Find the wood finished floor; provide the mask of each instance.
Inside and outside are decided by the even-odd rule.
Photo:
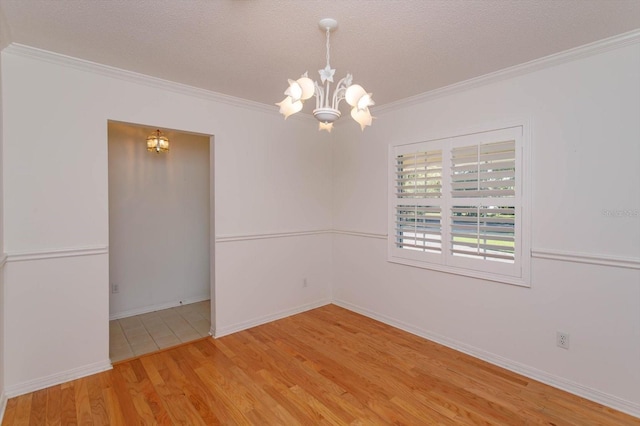
[[[11,399],[7,403],[3,425],[85,424],[90,425],[176,424],[195,425],[238,424],[271,425],[364,425],[387,424],[428,425],[434,424],[569,425],[623,425],[640,424],[640,420],[548,386],[335,306],[330,305],[214,340],[209,338],[116,364],[112,370]]]

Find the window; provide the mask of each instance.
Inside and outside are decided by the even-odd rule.
[[[523,194],[523,126],[508,128],[412,144],[390,147],[390,170],[388,259],[394,262],[515,284],[528,285],[529,241],[523,236],[524,223],[527,216]]]

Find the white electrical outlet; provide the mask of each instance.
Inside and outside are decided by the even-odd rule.
[[[112,282],[112,293],[114,294],[119,292],[119,285],[117,284],[113,284]]]
[[[565,349],[569,349],[569,334],[567,333],[562,332],[558,331],[556,336],[556,340],[557,346]]]

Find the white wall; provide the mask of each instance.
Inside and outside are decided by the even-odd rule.
[[[275,108],[256,105],[127,73],[62,58],[43,52],[9,45],[2,53],[4,117],[5,229],[5,249],[9,255],[5,281],[7,333],[5,343],[7,393],[15,394],[81,374],[108,368],[108,191],[107,120],[144,124],[214,136],[215,230],[218,241],[211,251],[215,265],[215,291],[221,304],[235,308],[215,307],[215,331],[232,329],[328,302],[330,295],[330,243],[325,234],[312,232],[331,228],[331,153],[328,135],[317,133],[315,121],[303,118],[284,121]],[[246,259],[282,257],[280,253],[288,253],[275,269],[271,262],[247,264]],[[247,299],[255,301],[250,310],[242,305]],[[301,285],[302,276],[311,277],[306,288]],[[310,252],[300,247],[314,247]]]
[[[210,204],[209,137],[162,129],[170,142],[170,152],[164,153],[147,152],[145,138],[156,129],[111,122],[108,126],[109,200],[109,279],[111,288],[117,284],[119,292],[110,294],[110,318],[119,318],[179,305],[210,299],[210,231],[209,220]]]
[[[334,241],[334,299],[340,304],[542,380],[640,415],[640,189],[640,49],[637,43],[490,84],[424,100],[415,104],[376,112],[378,119],[363,133],[341,126],[339,140],[334,146],[334,227],[340,230],[373,234],[369,235],[337,235]],[[394,264],[386,262],[387,204],[387,152],[389,144],[418,142],[521,117],[532,122],[532,243],[533,251],[531,288],[524,288]],[[570,350],[558,349],[555,340],[557,330],[570,333]],[[631,212],[628,216],[607,216],[603,210]],[[620,266],[597,265],[612,260]]]
[[[1,9],[0,12],[0,50],[4,49],[9,43],[11,38],[9,32],[9,28],[6,22],[6,18],[3,11]]]
[[[4,284],[4,267],[6,259],[4,247],[4,230],[3,183],[2,155],[3,149],[3,123],[2,70],[2,58],[0,55],[0,419],[2,418],[6,403],[4,380],[4,347],[5,325],[4,293],[5,289]],[[2,16],[0,16],[0,25],[2,22]]]
[[[108,266],[105,255],[74,256],[18,261],[13,261],[9,253],[9,261],[6,266],[5,285],[5,319],[7,326],[5,333],[5,376],[6,392],[10,397],[40,387],[88,374],[108,368],[108,295],[106,281]]]

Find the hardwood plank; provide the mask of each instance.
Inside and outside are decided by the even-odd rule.
[[[162,400],[166,409],[168,414],[174,423],[194,425],[201,425],[205,424],[204,420],[192,403],[192,400],[198,400],[198,397],[193,395],[190,389],[184,389],[190,386],[172,355],[173,351],[164,353],[157,355],[162,361],[164,375],[159,373],[152,364],[147,367],[155,379],[154,384],[157,391],[164,397]],[[144,361],[148,361],[147,357]]]
[[[225,405],[225,401],[210,392],[207,385],[195,371],[197,369],[209,364],[208,359],[201,351],[193,347],[183,347],[173,355],[173,356],[183,375],[185,381],[183,387],[188,394],[190,400],[206,424],[226,424],[232,420],[228,414],[228,410]],[[233,368],[230,364],[226,368]]]
[[[206,425],[228,424],[232,424],[231,418],[226,415],[226,410],[219,397],[214,393],[210,392],[208,387],[195,372],[195,368],[199,367],[204,360],[208,359],[194,346],[188,346],[188,355],[180,358],[185,362],[181,362],[177,365],[181,372],[181,382],[176,386],[181,386],[192,407]],[[156,368],[157,363],[152,361],[147,358],[148,363],[145,367],[155,371],[155,375],[160,375]],[[162,380],[160,376],[157,380]]]
[[[235,404],[232,396],[225,392],[224,385],[219,383],[217,377],[212,373],[211,368],[200,367],[194,370],[198,376],[212,392],[219,396],[220,405],[223,407],[220,413],[229,419],[230,424],[248,424],[249,422],[240,407]],[[218,412],[215,413],[219,416]]]
[[[115,389],[112,387],[108,387],[102,390],[110,423],[114,425],[121,425],[126,424],[126,421],[118,400]]]
[[[42,389],[33,393],[29,423],[31,425],[41,425],[45,424],[46,413],[47,407],[47,393],[46,389]]]
[[[268,368],[272,370],[281,371],[284,364],[290,373],[296,375],[296,379],[291,382],[301,386],[305,383],[313,382],[312,388],[317,389],[319,382],[325,380],[322,386],[326,391],[314,396],[324,403],[332,405],[336,409],[336,413],[341,412],[343,418],[348,418],[352,417],[349,413],[341,408],[329,395],[335,394],[339,395],[344,394],[344,389],[338,388],[335,384],[328,381],[309,365],[304,362],[297,360],[292,363],[288,363],[277,365],[275,363],[267,361],[266,356],[261,356],[251,349],[254,343],[258,342],[250,333],[237,333],[234,339],[226,339],[225,344],[233,350],[236,355],[233,362],[245,361],[245,365],[244,372],[235,369],[237,375],[247,375],[247,378],[243,381],[253,388],[253,392],[260,394],[259,400],[263,400],[268,403],[270,409],[274,410],[276,406],[274,401],[269,394],[250,384],[251,380],[260,382],[263,376],[258,375],[258,371]]]
[[[76,405],[75,398],[75,394],[73,386],[73,382],[67,382],[61,386],[61,399],[60,422],[63,425],[68,426],[73,425],[77,425]]]
[[[93,375],[83,379],[86,383],[89,399],[89,401],[93,422],[95,426],[109,425],[110,421],[106,406],[106,399],[105,401],[103,390],[106,386],[103,380],[103,375]]]
[[[384,418],[391,418],[393,422],[409,424],[416,424],[420,422],[400,407],[394,405],[390,401],[389,387],[402,386],[398,381],[381,381],[378,375],[371,371],[370,364],[363,368],[364,364],[356,359],[351,354],[352,350],[347,350],[344,354],[339,352],[340,347],[332,340],[327,340],[321,329],[313,330],[305,327],[298,323],[291,327],[298,331],[288,337],[287,343],[292,342],[303,354],[299,354],[295,357],[305,359],[305,357],[313,358],[318,364],[324,366],[321,371],[323,375],[349,392],[361,401],[367,404],[368,408]],[[280,345],[286,344],[280,341]]]
[[[16,425],[29,425],[31,410],[31,406],[33,397],[33,393],[25,395],[18,400],[15,412],[15,421],[14,419]]]
[[[292,390],[294,386],[289,386],[280,380],[280,377],[272,375],[268,370],[261,370],[257,373],[262,379],[263,387],[280,406],[296,419],[296,422],[305,425],[314,424],[317,420],[317,413],[309,406],[304,404],[300,404]]]
[[[110,415],[118,415],[120,412],[125,419],[139,419],[134,403],[129,393],[129,390],[125,381],[120,372],[122,363],[117,365],[114,365],[113,370],[102,373],[107,375],[106,379],[112,386],[112,391],[107,392],[107,394],[112,401],[110,405]]]
[[[158,403],[159,395],[151,390],[148,385],[150,385],[138,358],[134,358],[129,362],[118,365],[118,370],[125,382],[125,386],[132,400],[134,408],[137,414],[136,418],[140,418],[145,424],[154,424],[160,422],[163,424],[169,424],[166,411],[163,405]]]
[[[199,417],[198,421],[207,424],[237,424],[236,417],[229,411],[230,403],[226,401],[216,392],[210,392],[210,386],[204,382],[195,370],[204,367],[208,358],[194,346],[189,348],[185,353],[181,353],[184,346],[162,356],[162,370],[157,372],[168,381],[172,388],[177,389],[184,393],[186,400],[189,404],[190,415]],[[157,361],[148,367],[158,366]]]
[[[120,425],[139,424],[240,425],[384,425],[389,424],[498,425],[640,425],[639,419],[562,391],[338,307],[330,305],[214,340],[208,338],[115,364],[113,370],[10,399],[7,405],[2,425],[29,424],[71,425],[75,424]]]
[[[62,386],[58,385],[47,388],[46,417],[45,424],[48,426],[57,426],[61,425],[61,409],[62,405],[61,392],[61,387]]]
[[[77,423],[81,425],[94,425],[93,420],[90,401],[87,386],[87,381],[83,378],[74,381],[75,402]]]
[[[5,412],[2,420],[2,425],[11,425],[16,424],[15,417],[17,407],[18,399],[23,398],[22,397],[15,397],[8,400],[5,408]]]

